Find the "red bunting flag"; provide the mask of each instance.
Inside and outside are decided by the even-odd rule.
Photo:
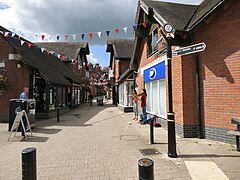
[[[47,50],[47,53],[50,54],[50,52],[51,51]]]
[[[28,48],[31,48],[32,44],[30,43],[28,43]]]
[[[68,35],[63,36],[65,37],[65,40],[68,40]]]
[[[89,36],[91,40],[93,37],[93,33],[89,33]]]
[[[147,23],[145,22],[143,22],[142,25],[145,29],[147,27]]]
[[[79,63],[77,62],[79,61],[75,60],[75,64]]]
[[[63,61],[65,58],[65,56],[61,56],[62,58]]]
[[[44,41],[45,35],[41,35],[42,39],[42,41]]]
[[[119,30],[117,27],[114,31],[116,32],[116,36],[117,34],[118,36]]]

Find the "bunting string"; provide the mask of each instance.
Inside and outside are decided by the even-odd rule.
[[[77,59],[73,59],[57,53],[53,51],[45,49],[46,48],[41,48],[34,44],[27,41],[24,41],[23,36],[23,34],[20,34],[20,35],[16,33],[7,31],[8,32],[0,31],[0,34],[7,38],[12,38],[14,42],[19,41],[20,41],[20,45],[23,46],[25,43],[29,49],[32,48],[39,48],[43,54],[45,51],[48,55],[52,55],[56,57],[62,61],[71,61],[73,65],[74,64],[85,65],[85,62],[79,61],[79,63]],[[47,36],[49,38],[46,38],[46,34],[36,34],[35,32],[34,37],[37,38],[41,38],[42,41],[46,41],[46,39],[48,39],[48,41],[54,41],[54,38],[52,37],[56,37],[56,40],[59,41],[61,36],[65,41],[69,40],[69,37],[72,37],[73,41],[76,41],[78,37],[83,40],[85,39],[87,33],[88,35],[90,40],[93,39],[95,33],[99,38],[101,38],[104,31],[100,31],[98,32],[81,33],[75,34],[66,34],[62,35],[58,34],[53,35],[53,34]],[[117,28],[110,30],[106,30],[105,32],[107,37],[108,37],[112,34],[110,33],[113,32],[117,35],[119,34],[120,29],[122,29],[126,35],[128,32],[129,28],[132,28],[134,33],[137,29],[138,28],[147,28],[148,23],[145,22],[143,23],[131,26],[127,26],[123,28]],[[90,83],[91,83],[95,85],[98,85],[106,83],[105,81],[104,83],[97,81],[99,82],[94,82],[92,79]]]
[[[77,41],[78,39],[83,40],[87,37],[85,36],[88,35],[89,39],[92,40],[96,34],[100,39],[105,31],[106,37],[109,37],[114,34],[117,36],[119,35],[120,30],[122,30],[124,34],[127,34],[132,27],[132,29],[134,33],[137,29],[138,28],[145,28],[146,30],[148,23],[145,22],[138,24],[121,28],[116,28],[109,30],[94,32],[81,33],[71,34],[53,34],[39,33],[40,34],[34,33],[33,38],[36,39],[38,38],[43,41],[60,41],[60,39],[67,41],[69,40],[69,37],[71,37],[73,41]],[[24,37],[31,37],[32,35],[21,34],[17,36]],[[10,32],[6,32],[0,31],[0,33],[4,34],[4,36],[8,37],[9,33]],[[12,37],[14,37],[16,33],[11,33]]]

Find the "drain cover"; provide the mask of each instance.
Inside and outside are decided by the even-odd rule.
[[[156,150],[157,149],[150,148],[148,149],[140,149],[140,152],[144,155],[156,155],[160,153]]]

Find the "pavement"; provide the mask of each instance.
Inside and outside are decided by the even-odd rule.
[[[36,127],[33,131],[33,136],[26,140],[21,137],[21,133],[17,133],[17,136],[8,141],[8,124],[0,123],[0,180],[12,180],[21,179],[22,172],[21,161],[21,153],[23,149],[34,146],[37,150],[37,175],[38,179],[61,180],[74,180],[78,179],[83,180],[138,180],[138,160],[145,157],[152,159],[154,162],[154,174],[155,180],[168,179],[182,179],[186,180],[191,179],[225,179],[240,180],[240,152],[236,152],[233,145],[202,139],[192,139],[177,137],[177,158],[168,158],[167,131],[162,128],[154,128],[155,145],[149,144],[149,125],[141,125],[136,121],[132,120],[133,113],[123,113],[116,107],[106,104],[103,106],[98,106],[94,102],[92,106],[85,104],[67,114],[61,115],[59,124],[56,122],[56,118],[47,120],[37,120]],[[144,149],[150,149],[155,153],[151,155],[145,155],[140,152]]]

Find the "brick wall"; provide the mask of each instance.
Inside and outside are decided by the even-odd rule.
[[[32,71],[28,68],[22,63],[21,62],[21,67],[19,70],[16,66],[18,61],[12,61],[8,60],[9,58],[9,54],[11,53],[15,53],[13,48],[0,36],[0,58],[5,61],[5,69],[7,70],[6,74],[7,78],[7,91],[1,95],[0,96],[0,121],[6,121],[8,120],[9,108],[9,100],[13,98],[19,98],[19,96],[25,86],[29,87],[29,79],[31,72]]]
[[[236,125],[231,125],[231,118],[236,117],[240,118],[240,46],[240,20],[239,18],[240,14],[239,9],[240,5],[240,1],[230,1],[228,4],[202,24],[195,32],[195,42],[205,42],[207,46],[206,51],[199,53],[201,81],[202,113],[202,119],[205,126],[209,128],[213,127],[223,129],[236,129]]]

